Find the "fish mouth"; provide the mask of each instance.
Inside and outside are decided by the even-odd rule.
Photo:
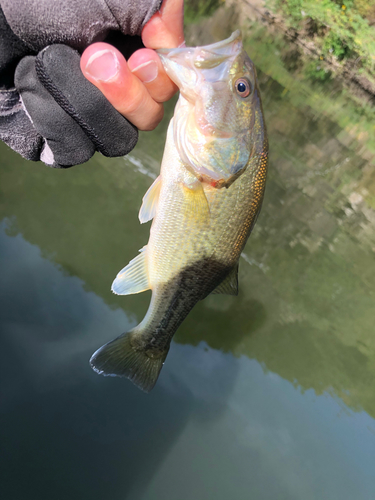
[[[169,49],[157,49],[156,51],[160,57],[164,67],[168,75],[181,90],[185,87],[192,87],[196,81],[196,75],[195,70],[216,68],[228,60],[236,57],[242,51],[242,36],[240,30],[236,30],[229,38],[206,46],[190,47],[184,47]]]

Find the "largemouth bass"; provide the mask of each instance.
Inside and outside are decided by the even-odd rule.
[[[238,263],[241,252],[257,219],[262,203],[267,171],[268,143],[255,67],[243,48],[241,34],[237,30],[229,39],[204,47],[157,50],[167,73],[180,89],[180,96],[169,126],[160,175],[144,196],[139,215],[141,223],[153,219],[148,245],[116,276],[111,289],[116,294],[132,294],[152,289],[152,297],[146,316],[139,325],[105,345],[95,352],[90,361],[94,370],[101,374],[127,377],[146,393],[154,387],[170,347],[171,340],[178,327],[197,302],[211,293],[238,294]]]

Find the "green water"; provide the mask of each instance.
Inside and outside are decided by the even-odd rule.
[[[212,296],[198,304],[179,329],[155,389],[147,396],[126,380],[97,376],[87,364],[92,351],[140,321],[148,307],[150,293],[118,298],[109,291],[114,276],[148,240],[149,224],[140,226],[137,215],[143,195],[157,174],[164,144],[167,119],[155,132],[142,135],[136,149],[126,158],[106,159],[98,154],[87,164],[61,172],[24,160],[0,144],[0,282],[1,386],[0,466],[2,499],[11,500],[28,499],[153,500],[371,500],[375,498],[375,251],[374,170],[367,150],[342,122],[342,116],[353,111],[330,95],[322,95],[325,104],[319,108],[313,98],[318,90],[287,86],[278,68],[262,59],[261,45],[249,39],[249,52],[257,63],[271,147],[270,171],[262,212],[240,262],[240,296]],[[167,118],[173,113],[171,104],[167,110]],[[361,122],[366,124],[365,108]]]

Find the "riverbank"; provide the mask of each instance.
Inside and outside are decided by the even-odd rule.
[[[286,0],[237,0],[232,2],[239,9],[243,17],[258,21],[267,27],[268,31],[277,35],[282,35],[293,47],[292,53],[286,55],[293,69],[304,72],[314,81],[322,81],[335,80],[365,102],[375,105],[375,28],[375,1],[372,9],[367,4],[368,18],[361,16],[360,12],[365,13],[365,7],[361,10],[356,9],[352,2],[347,2],[350,7],[343,3],[330,0],[312,3],[308,0],[298,0],[293,2]]]

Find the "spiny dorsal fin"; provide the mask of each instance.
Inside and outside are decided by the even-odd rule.
[[[141,223],[147,222],[155,216],[158,204],[159,197],[160,193],[161,183],[161,176],[159,175],[147,191],[143,198],[142,205],[139,212],[139,219]]]
[[[234,295],[238,295],[238,263],[231,271],[227,277],[222,281],[223,282],[210,293],[214,294],[221,294]]]
[[[209,205],[203,188],[201,182],[197,179],[193,179],[195,180],[188,185],[184,183],[182,185],[186,202],[184,212],[187,217],[192,216],[202,220],[204,220],[208,218],[210,214]]]
[[[149,289],[150,287],[148,278],[146,258],[147,252],[147,246],[145,246],[140,250],[140,254],[130,261],[128,265],[120,271],[112,284],[112,292],[119,295],[125,295],[139,293]]]

